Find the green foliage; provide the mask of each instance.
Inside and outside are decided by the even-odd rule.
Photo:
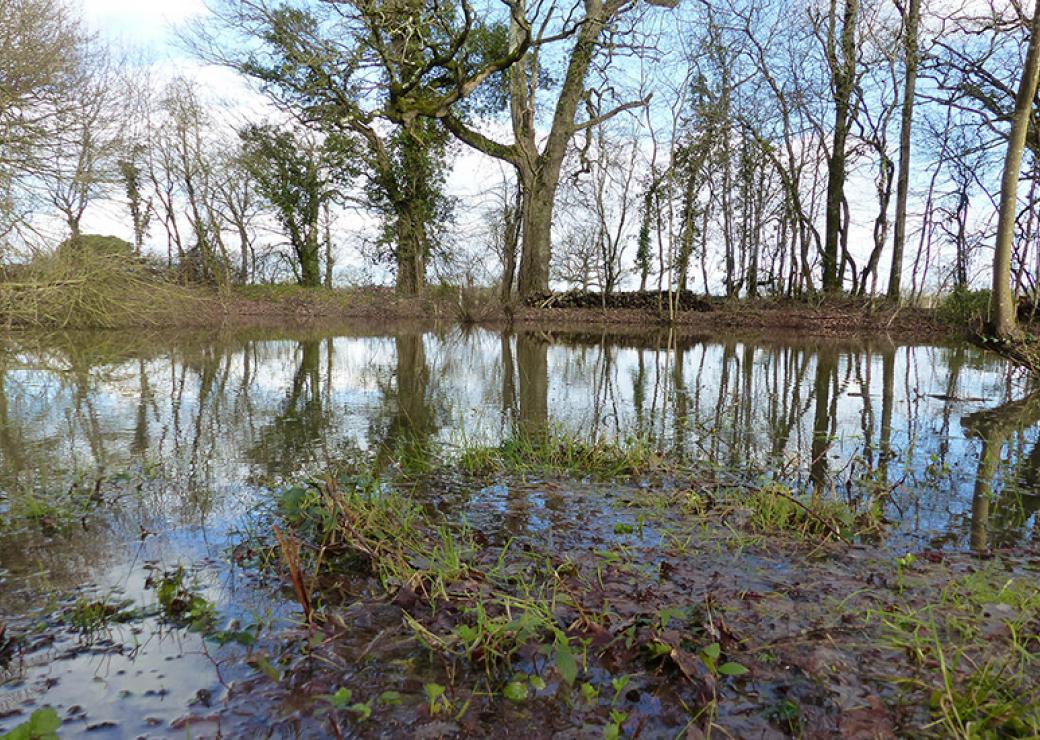
[[[283,6],[260,15],[241,18],[263,45],[238,63],[239,70],[262,81],[270,92],[299,112],[300,118],[327,137],[357,142],[369,204],[384,220],[377,258],[392,261],[411,275],[411,288],[420,289],[424,276],[414,274],[439,248],[442,233],[450,221],[455,202],[444,194],[448,134],[436,119],[401,116],[455,80],[448,77],[438,78],[439,63],[426,68],[432,76],[413,79],[424,57],[439,58],[438,45],[457,23],[452,6],[388,5],[369,6],[349,20],[330,5],[318,5],[305,10]],[[484,54],[501,47],[500,33],[490,28],[478,30],[452,56],[453,69],[462,74]],[[371,125],[376,118],[391,124],[386,127]]]
[[[717,643],[712,643],[702,650],[700,656],[702,662],[711,674],[717,676],[739,676],[748,673],[748,669],[744,666],[738,663],[731,661],[719,662],[721,657],[721,646]]]
[[[82,634],[89,636],[105,629],[110,623],[128,621],[136,616],[136,612],[129,609],[133,602],[129,600],[117,602],[112,602],[102,599],[93,601],[81,598],[63,615],[64,621]]]
[[[988,314],[991,297],[991,291],[987,289],[983,290],[971,290],[959,287],[943,298],[937,309],[936,314],[940,321],[955,325],[966,326],[977,320],[985,318]]]
[[[244,164],[256,182],[259,192],[272,207],[289,241],[296,258],[294,265],[301,285],[316,287],[321,281],[319,250],[319,221],[323,204],[340,196],[340,192],[358,172],[358,155],[355,140],[334,130],[316,142],[311,136],[269,124],[262,125],[250,124],[239,132],[243,144]]]
[[[780,481],[770,481],[759,487],[746,492],[742,490],[737,492],[740,496],[739,504],[743,506],[749,514],[748,527],[753,531],[766,533],[780,531],[814,539],[831,537],[844,538],[878,532],[884,523],[880,512],[875,506],[859,511],[840,499],[798,495]]]
[[[166,618],[176,623],[185,625],[198,632],[207,633],[213,631],[217,615],[215,606],[195,590],[187,579],[187,574],[183,567],[179,567],[175,570],[163,572],[159,577],[150,576],[145,586],[155,589],[161,610]]]
[[[357,702],[353,701],[353,691],[344,687],[342,687],[333,694],[327,694],[321,696],[333,709],[352,712],[361,722],[368,720],[371,716],[372,712],[372,702]]]
[[[443,237],[454,218],[455,200],[444,193],[448,171],[447,159],[449,136],[440,124],[428,119],[420,119],[404,127],[398,127],[387,141],[388,159],[381,163],[370,162],[371,170],[366,191],[371,205],[383,218],[383,229],[378,258],[400,264],[410,256],[405,251],[419,250],[424,262],[442,251]]]
[[[651,268],[652,253],[651,236],[655,218],[655,198],[656,194],[654,188],[650,187],[644,192],[640,226],[637,242],[637,249],[635,257],[635,265],[640,277],[640,290],[645,289],[645,284]]]
[[[427,706],[430,716],[436,716],[439,714],[452,712],[453,704],[446,694],[447,689],[443,685],[433,682],[424,684],[424,689],[427,699]]]
[[[467,446],[462,449],[458,461],[459,466],[469,474],[480,475],[496,472],[548,472],[606,479],[647,473],[667,467],[664,457],[655,445],[645,439],[629,438],[618,440],[599,439],[587,440],[562,432],[548,432],[544,434],[518,434],[493,447]],[[679,464],[668,463],[667,468],[674,470]]]
[[[56,711],[48,706],[34,711],[28,720],[2,736],[1,740],[56,740],[59,736],[57,732],[62,722]]]

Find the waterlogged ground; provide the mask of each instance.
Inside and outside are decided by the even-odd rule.
[[[174,335],[92,334],[6,337],[0,350],[0,663],[0,731],[58,717],[62,736],[455,735],[606,737],[986,735],[1030,736],[1038,726],[1037,528],[1040,400],[1004,363],[967,346],[897,346],[882,338],[845,343],[674,336],[666,332],[637,337],[364,326],[327,330]]]

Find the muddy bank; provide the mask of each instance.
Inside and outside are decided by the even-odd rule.
[[[966,332],[960,322],[945,323],[930,309],[893,307],[880,299],[838,298],[819,301],[784,299],[728,300],[686,292],[681,295],[651,292],[618,293],[607,297],[585,293],[561,293],[534,297],[521,304],[503,306],[492,289],[430,286],[422,297],[401,297],[389,288],[371,286],[331,290],[303,288],[295,285],[236,286],[225,290],[161,281],[152,277],[135,285],[134,302],[129,288],[109,286],[97,296],[78,282],[79,294],[60,286],[45,292],[49,300],[62,309],[45,312],[26,310],[29,297],[3,312],[8,328],[58,330],[98,328],[178,328],[294,326],[352,320],[390,321],[415,320],[489,326],[603,328],[632,333],[666,327],[679,334],[691,335],[725,331],[759,336],[778,331],[794,335],[827,336],[885,335],[900,339],[962,338]],[[90,305],[90,310],[76,308],[78,302]]]
[[[467,294],[451,289],[432,290],[424,298],[402,298],[389,289],[369,288],[329,293],[296,291],[236,294],[224,313],[225,319],[237,325],[287,320],[309,321],[332,318],[441,320],[490,326],[551,327],[576,331],[591,327],[610,329],[611,333],[643,334],[661,327],[686,336],[726,331],[759,336],[776,332],[802,336],[835,337],[876,334],[901,339],[958,339],[965,336],[965,327],[943,323],[932,309],[893,307],[884,302],[849,298],[815,302],[763,299],[732,301],[690,294],[679,297],[677,311],[669,312],[667,294],[619,294],[604,308],[598,295],[560,294],[533,299],[524,305],[504,307],[490,294]]]
[[[642,737],[810,737],[1035,736],[1040,730],[1039,550],[1026,548],[979,554],[931,550],[906,553],[882,546],[884,523],[864,508],[835,500],[816,504],[787,489],[762,486],[728,489],[706,479],[594,484],[568,479],[498,476],[486,479],[458,476],[424,483],[413,497],[368,479],[327,480],[286,490],[273,518],[282,533],[275,541],[253,541],[257,562],[270,551],[285,582],[285,596],[299,600],[305,623],[285,636],[285,646],[264,656],[272,667],[228,695],[229,708],[263,695],[276,707],[274,725],[281,732],[371,736]]]
[[[731,302],[712,300],[703,308],[677,312],[672,323],[656,311],[641,309],[550,308],[527,307],[517,310],[513,318],[519,324],[538,323],[587,324],[592,323],[643,328],[662,323],[671,324],[679,333],[688,334],[735,331],[745,334],[765,335],[779,332],[791,335],[822,337],[843,337],[869,335],[888,336],[899,339],[951,339],[964,337],[965,328],[942,323],[931,309],[894,308],[882,303],[836,299],[818,305],[792,301],[769,301]]]

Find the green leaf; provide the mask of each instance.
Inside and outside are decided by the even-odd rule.
[[[749,669],[739,663],[731,662],[727,662],[718,667],[718,671],[721,675],[732,676],[736,676],[743,675],[749,672]]]
[[[34,711],[28,720],[2,736],[2,740],[58,740],[57,730],[63,722],[53,708],[47,707]]]
[[[612,686],[617,694],[620,694],[630,682],[631,677],[627,675],[623,675],[623,676],[612,678],[611,681]]]
[[[519,703],[525,701],[528,697],[528,684],[518,681],[511,681],[504,688],[503,695],[511,701]]]
[[[720,644],[714,643],[703,649],[703,654],[713,660],[717,660],[721,654],[721,649]]]
[[[565,682],[569,685],[573,685],[576,679],[578,673],[578,669],[575,657],[566,638],[556,640],[556,668]]]
[[[326,694],[321,697],[330,704],[337,709],[346,709],[351,707],[352,695],[352,690],[342,687],[333,694]]]
[[[542,677],[534,675],[529,677],[529,683],[535,690],[540,691],[546,689],[546,683]]]
[[[401,694],[396,691],[389,690],[383,692],[378,698],[379,702],[386,705],[397,705],[401,704],[402,700]]]
[[[371,717],[372,713],[371,703],[369,702],[362,703],[358,702],[348,707],[348,710],[358,715],[359,721],[366,721]]]
[[[589,683],[581,683],[581,692],[583,697],[589,704],[593,704],[597,703],[600,691],[596,687]]]
[[[651,658],[658,658],[670,654],[672,649],[670,645],[659,641],[653,641],[646,644],[646,648],[650,654]]]

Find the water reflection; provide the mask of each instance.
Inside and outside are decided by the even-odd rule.
[[[66,488],[129,470],[147,481],[133,505],[138,516],[110,523],[111,530],[85,539],[132,537],[138,527],[221,526],[247,515],[264,483],[366,452],[380,465],[401,464],[424,470],[462,439],[493,443],[519,431],[532,434],[559,427],[571,434],[645,438],[677,455],[714,462],[729,469],[765,471],[811,488],[819,495],[884,495],[890,514],[906,532],[925,541],[983,548],[1019,543],[1035,530],[1040,453],[1034,428],[1040,420],[1040,397],[1026,394],[1002,362],[967,346],[897,346],[887,342],[754,342],[728,338],[679,337],[668,332],[638,336],[431,331],[418,327],[364,328],[322,333],[193,335],[162,337],[114,334],[7,338],[0,358],[0,483],[9,509],[27,492]],[[16,554],[3,547],[3,568],[18,570]]]
[[[1040,391],[1034,391],[1022,399],[1009,402],[998,407],[975,412],[962,418],[961,423],[968,434],[982,440],[972,499],[970,546],[977,550],[989,550],[991,529],[995,532],[996,546],[1010,546],[1024,540],[1028,523],[1040,506],[1040,497],[1037,493],[1038,471],[1040,464],[1040,444],[1035,440],[1028,443],[1018,438],[1008,446],[1008,441],[1021,430],[1036,425],[1040,420]],[[1001,492],[1001,476],[1004,480]]]

